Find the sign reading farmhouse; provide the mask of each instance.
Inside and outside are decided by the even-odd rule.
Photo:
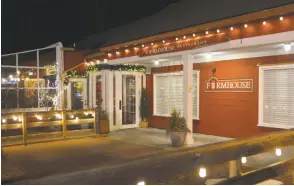
[[[253,79],[228,79],[222,80],[216,79],[218,78],[214,76],[205,82],[205,92],[253,92]]]
[[[149,48],[144,49],[142,53],[139,55],[142,56],[154,55],[156,54],[167,53],[177,51],[185,50],[200,46],[205,45],[208,43],[207,40],[191,40],[193,41],[182,42],[174,44],[167,45],[155,47]]]

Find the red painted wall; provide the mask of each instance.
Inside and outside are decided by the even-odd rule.
[[[294,62],[294,55],[283,55],[281,56],[275,56],[244,59],[231,60],[206,63],[200,63],[192,65],[194,70],[200,70],[200,88],[199,92],[200,100],[200,120],[193,121],[193,132],[221,136],[238,138],[239,137],[247,137],[256,135],[271,131],[280,130],[277,129],[258,127],[258,68],[258,64],[273,64]],[[229,79],[248,78],[253,79],[253,84],[254,88],[252,93],[214,93],[204,92],[205,82],[207,80],[212,76],[212,68],[216,68],[215,76],[219,79]],[[148,95],[149,113],[153,113],[153,74],[147,76],[147,81],[146,86]],[[149,118],[149,126],[157,128],[167,128],[167,117],[151,116]],[[156,68],[152,69],[152,73],[160,73],[176,71],[182,71],[182,66],[178,66]]]

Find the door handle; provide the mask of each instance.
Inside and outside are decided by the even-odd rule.
[[[119,108],[121,111],[122,104],[121,99],[119,102]]]

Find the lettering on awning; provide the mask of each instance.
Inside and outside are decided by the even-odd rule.
[[[209,79],[210,80],[205,81],[205,92],[253,92],[253,79],[218,79],[218,78],[214,76]]]

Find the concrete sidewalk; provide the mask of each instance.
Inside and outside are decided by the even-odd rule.
[[[168,150],[175,150],[180,148],[171,147],[171,141],[169,137],[166,134],[165,130],[161,129],[149,128],[134,128],[132,129],[125,129],[114,131],[110,133],[109,138],[121,140],[123,141],[147,146],[157,148]],[[225,141],[232,140],[232,138],[221,137],[217,136],[207,135],[195,133],[193,135],[194,140],[194,144],[189,146],[181,147],[184,148],[189,147],[193,147],[221,142]]]

